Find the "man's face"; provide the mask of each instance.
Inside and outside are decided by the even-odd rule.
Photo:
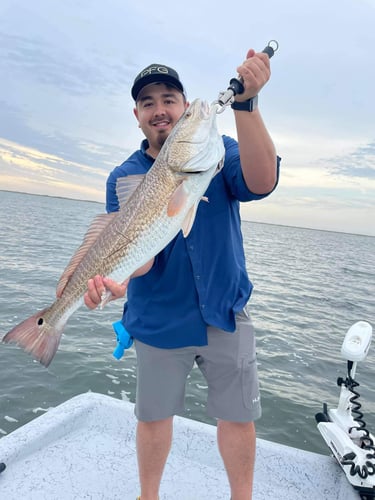
[[[183,94],[173,87],[168,86],[162,83],[146,85],[139,93],[134,111],[136,118],[138,119],[139,125],[149,142],[149,154],[155,157],[158,153],[172,129],[185,110],[188,105],[185,100]]]

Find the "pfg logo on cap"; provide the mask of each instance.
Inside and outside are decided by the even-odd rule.
[[[140,78],[149,75],[156,73],[163,74],[169,74],[168,68],[164,66],[158,66],[152,65],[144,69],[140,75]]]
[[[133,98],[136,102],[139,93],[142,88],[147,85],[154,83],[164,83],[167,85],[173,86],[179,90],[180,92],[184,94],[184,89],[182,83],[180,82],[178,73],[173,69],[165,65],[154,63],[148,66],[139,73],[136,78],[133,85],[131,92]]]

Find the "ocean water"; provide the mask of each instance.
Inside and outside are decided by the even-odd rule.
[[[355,321],[364,320],[375,326],[375,238],[355,235],[247,222],[242,222],[248,270],[255,287],[250,304],[250,310],[256,330],[259,373],[262,398],[263,416],[257,423],[258,437],[325,454],[329,452],[316,427],[315,414],[321,411],[324,401],[331,407],[337,407],[339,391],[336,381],[339,376],[346,377],[346,362],[339,353],[346,331]],[[93,391],[134,402],[136,381],[134,352],[131,348],[119,362],[111,355],[116,343],[111,324],[121,318],[122,302],[111,302],[103,311],[90,311],[83,307],[73,315],[69,321],[56,356],[47,370],[16,346],[0,344],[0,438],[71,397],[84,392]],[[20,321],[53,302],[57,280],[83,236],[92,218],[104,210],[102,204],[0,191],[0,338]],[[375,433],[375,341],[366,359],[358,364],[356,379],[360,384],[362,411],[369,430]],[[214,424],[205,414],[206,384],[199,371],[194,368],[187,384],[186,417]]]

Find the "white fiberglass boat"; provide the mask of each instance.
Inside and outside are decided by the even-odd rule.
[[[5,500],[117,500],[134,500],[139,493],[139,488],[135,447],[135,433],[136,421],[133,404],[91,392],[74,397],[0,439],[0,460],[6,467],[0,474],[0,499]],[[334,458],[258,439],[253,500],[337,500],[358,500],[359,495],[352,487]],[[160,499],[197,500],[229,500],[230,493],[225,472],[216,447],[216,427],[181,417],[176,417],[173,445],[163,477],[160,494]]]

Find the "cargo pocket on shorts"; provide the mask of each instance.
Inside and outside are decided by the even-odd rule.
[[[242,388],[243,400],[245,408],[250,409],[256,408],[259,404],[259,386],[258,382],[256,362],[256,358],[252,359],[248,357],[242,360]]]

